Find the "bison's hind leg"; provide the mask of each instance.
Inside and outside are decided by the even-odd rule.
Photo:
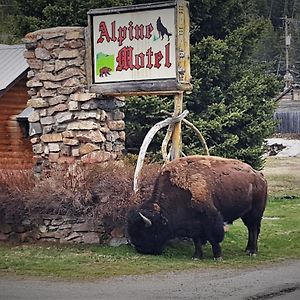
[[[254,216],[250,214],[248,214],[244,216],[243,215],[242,219],[248,230],[248,240],[247,245],[245,251],[251,256],[255,255],[258,251],[258,237],[260,232],[261,222],[261,217]]]
[[[202,245],[203,243],[200,238],[193,238],[193,240],[195,247],[195,251],[193,257],[195,259],[201,259],[203,256]]]

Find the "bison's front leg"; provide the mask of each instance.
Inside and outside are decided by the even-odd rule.
[[[201,259],[203,256],[202,246],[202,242],[201,239],[197,238],[193,238],[193,240],[195,247],[195,251],[193,257],[195,259]]]
[[[215,260],[220,260],[223,258],[221,257],[222,255],[221,247],[219,243],[211,243],[213,255]]]

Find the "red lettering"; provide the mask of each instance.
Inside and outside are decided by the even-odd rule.
[[[169,42],[166,46],[165,44],[165,62],[164,66],[168,68],[170,68],[172,64],[171,65],[170,58],[170,44]]]
[[[161,64],[160,61],[162,60],[163,56],[162,52],[160,51],[154,54],[155,60],[154,67],[156,68],[160,68]]]
[[[150,39],[151,39],[152,35],[152,32],[154,29],[151,23],[147,25],[146,26],[146,31],[145,38]]]
[[[153,67],[152,60],[153,54],[152,47],[148,48],[150,49],[147,49],[146,53],[147,59],[147,63],[146,68],[151,69]]]
[[[123,70],[127,71],[128,69],[132,70],[134,69],[133,62],[133,47],[126,47],[126,46],[121,49],[120,49],[116,58],[116,60],[118,64],[116,68],[116,71],[123,71]]]
[[[123,41],[126,39],[127,35],[127,27],[125,26],[121,27],[119,27],[118,30],[118,40],[119,46],[122,46],[123,45]]]
[[[100,35],[97,41],[97,43],[102,43],[104,40],[103,36],[105,37],[107,42],[110,42],[110,37],[107,29],[106,24],[103,20],[101,23],[100,21],[99,27],[99,31]]]
[[[116,21],[113,21],[111,24],[111,30],[112,30],[111,34],[112,32],[111,37],[111,41],[115,42],[117,40],[116,35]]]
[[[139,70],[140,69],[145,67],[145,54],[141,52],[141,53],[135,55],[135,69]]]
[[[135,31],[135,39],[139,40],[139,39],[143,40],[144,38],[144,25],[140,24],[142,25],[137,25],[134,27]]]
[[[128,31],[129,39],[132,41],[134,37],[133,36],[133,23],[131,20],[129,23]]]

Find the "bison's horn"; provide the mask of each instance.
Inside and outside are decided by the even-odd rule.
[[[152,226],[152,224],[151,220],[146,217],[141,213],[139,213],[139,214],[145,223],[146,227],[148,227]]]

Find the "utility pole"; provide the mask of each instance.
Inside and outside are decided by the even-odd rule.
[[[289,70],[289,50],[291,43],[291,34],[290,34],[288,29],[289,29],[290,18],[289,18],[286,16],[285,15],[284,21],[285,39],[285,56],[286,68],[286,72],[284,76],[285,85],[285,89],[289,88],[293,82],[293,77]]]

